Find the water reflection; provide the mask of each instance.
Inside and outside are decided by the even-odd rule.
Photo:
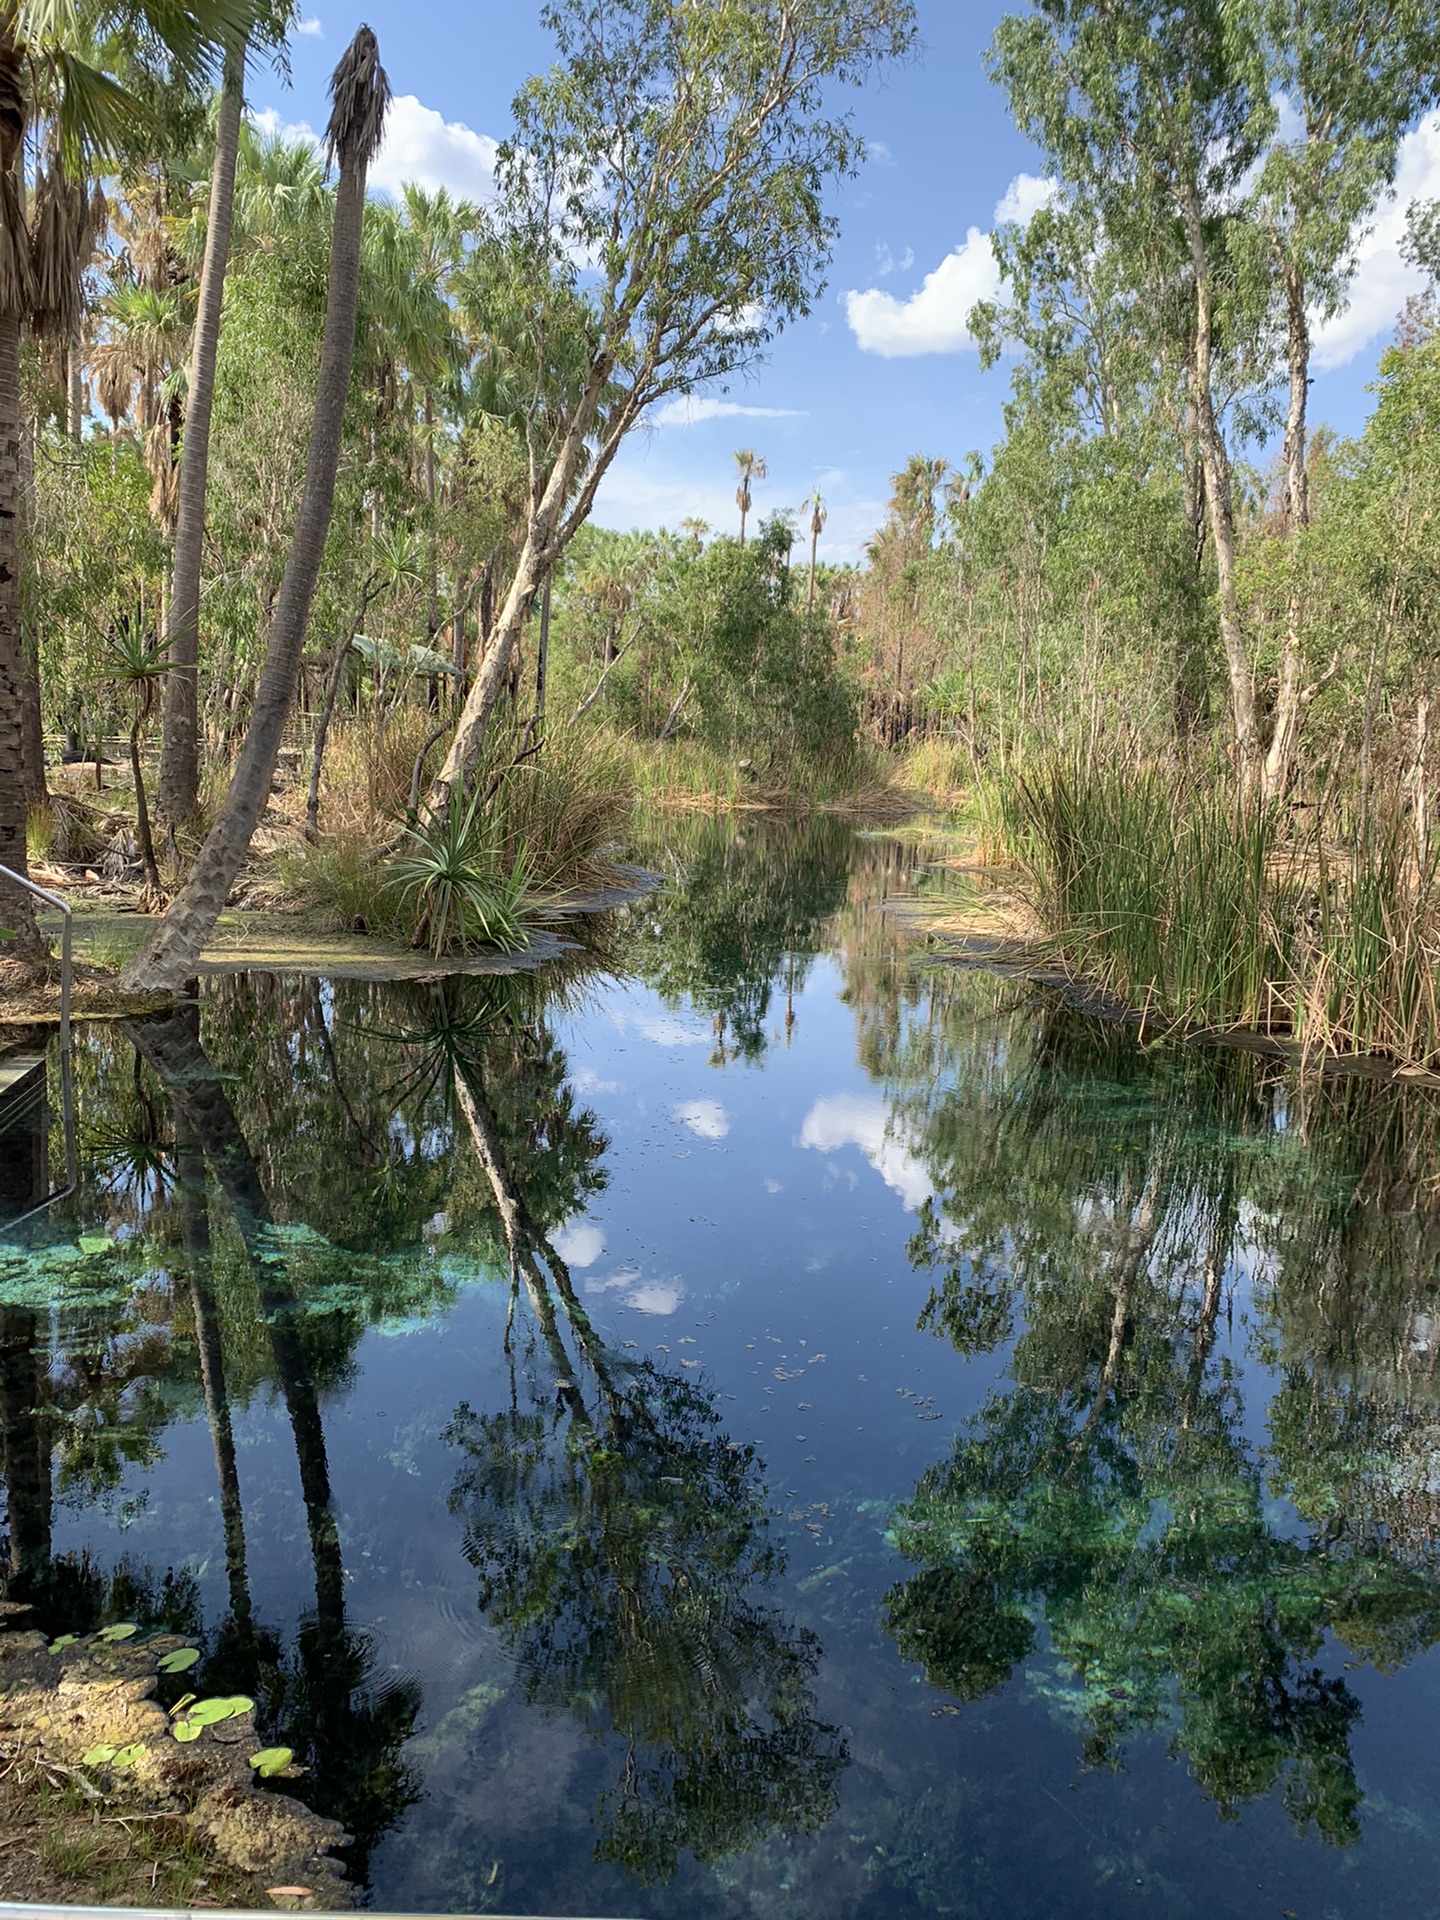
[[[554,974],[380,986],[262,977],[209,983],[200,1012],[91,1033],[75,1065],[84,1154],[79,1195],[0,1251],[0,1458],[6,1497],[6,1590],[57,1632],[123,1617],[197,1636],[201,1690],[255,1693],[267,1733],[298,1749],[308,1797],[356,1836],[355,1866],[384,1906],[732,1915],[1111,1914],[1116,1875],[1163,1874],[1203,1911],[1245,1913],[1265,1859],[1296,1909],[1355,1912],[1341,1869],[1363,1860],[1376,1909],[1425,1913],[1430,1831],[1404,1741],[1428,1757],[1429,1653],[1440,1638],[1440,1108],[1431,1096],[1357,1081],[1308,1083],[1246,1055],[1151,1047],[1070,1016],[1027,988],[909,956],[883,904],[915,883],[918,854],[840,823],[694,820],[666,829],[665,887]],[[2,1170],[18,1201],[46,1191],[46,1121],[34,1118]],[[1228,1854],[1212,1848],[1215,1813],[1235,1819]]]
[[[886,1053],[884,1069],[936,1194],[923,1207],[910,1258],[935,1277],[920,1323],[968,1357],[1013,1341],[1004,1381],[895,1516],[896,1546],[922,1570],[890,1591],[887,1621],[900,1649],[961,1700],[980,1700],[1032,1655],[1031,1685],[1077,1728],[1086,1765],[1117,1766],[1134,1734],[1162,1729],[1223,1813],[1279,1786],[1293,1821],[1341,1844],[1358,1840],[1360,1795],[1350,1746],[1360,1704],[1346,1681],[1316,1663],[1326,1636],[1385,1672],[1440,1640],[1440,1587],[1435,1584],[1431,1432],[1413,1420],[1414,1334],[1435,1295],[1434,1229],[1416,1217],[1413,1155],[1397,1173],[1394,1150],[1415,1133],[1394,1090],[1356,1085],[1314,1093],[1301,1123],[1284,1076],[1244,1055],[1145,1057],[1127,1037],[1049,1008],[952,1050],[956,1076],[938,1095],[928,1083],[938,1043],[971,1020],[970,996],[940,981]],[[1264,1443],[1257,1445],[1245,1374],[1215,1350],[1217,1323],[1241,1293],[1256,1316],[1259,1348],[1284,1368]],[[1353,1370],[1356,1347],[1371,1347],[1377,1313],[1388,1329],[1364,1387]],[[1403,1353],[1403,1420],[1390,1371]],[[1377,1182],[1390,1202],[1376,1231]]]

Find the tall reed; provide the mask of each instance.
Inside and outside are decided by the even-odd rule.
[[[1296,836],[1283,806],[1241,806],[1224,777],[1180,779],[1168,768],[1124,758],[1092,765],[1077,758],[1051,760],[1012,777],[1001,792],[1008,848],[1028,874],[1035,911],[1068,964],[1099,987],[1165,1020],[1289,1035],[1316,1049],[1371,1052],[1427,1067],[1440,1061],[1440,898],[1434,857],[1417,858],[1409,816],[1398,801],[1375,814],[1370,832],[1336,854],[1313,828],[1314,842]]]

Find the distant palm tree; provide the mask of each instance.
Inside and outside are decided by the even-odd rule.
[[[807,615],[813,613],[815,594],[818,539],[826,523],[827,512],[818,489],[810,497],[811,514],[810,519],[810,533],[811,537],[807,602]]]
[[[271,623],[265,660],[246,736],[227,794],[186,882],[152,936],[124,972],[128,987],[173,992],[194,977],[201,949],[213,929],[239,871],[270,792],[283,731],[290,710],[313,597],[331,521],[345,409],[354,354],[367,168],[380,144],[390,92],[372,30],[362,26],[337,66],[331,80],[332,109],[327,134],[329,153],[339,159],[325,323],[310,444],[290,552]]]
[[[767,466],[765,460],[750,449],[741,449],[732,456],[740,476],[740,485],[736,491],[735,499],[740,511],[740,544],[743,549],[745,542],[746,521],[752,505],[751,480],[764,480],[767,476]]]

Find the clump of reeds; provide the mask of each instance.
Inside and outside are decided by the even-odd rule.
[[[1181,778],[1170,768],[1123,759],[1100,763],[1054,759],[1011,778],[1002,793],[1008,849],[1028,874],[1033,906],[1056,947],[1072,968],[1104,990],[1164,1021],[1288,1034],[1317,1049],[1371,1052],[1426,1066],[1440,1061],[1440,1006],[1435,977],[1440,958],[1440,905],[1435,858],[1416,848],[1408,815],[1396,803],[1337,855],[1297,837],[1283,805],[1241,804],[1226,778]]]
[[[1219,784],[1181,784],[1171,769],[1123,762],[1090,766],[1078,757],[1054,760],[1015,777],[1003,793],[1006,829],[1012,850],[1030,873],[1036,911],[1077,969],[1117,996],[1167,1016],[1218,1025],[1272,1025],[1279,1011],[1276,992],[1292,975],[1287,936],[1293,880],[1281,855],[1275,809],[1238,807]]]

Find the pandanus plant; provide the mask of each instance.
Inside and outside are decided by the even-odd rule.
[[[144,622],[125,620],[118,623],[107,644],[110,675],[125,689],[132,703],[129,748],[136,802],[136,837],[145,879],[144,908],[156,912],[163,904],[163,894],[153,841],[142,757],[142,740],[169,665],[165,645]]]

